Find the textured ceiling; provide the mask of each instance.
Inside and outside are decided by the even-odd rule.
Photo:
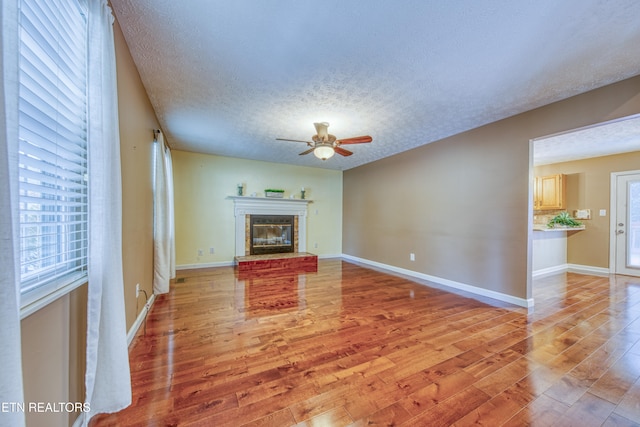
[[[456,0],[452,1],[392,0],[264,0],[112,0],[112,5],[165,135],[173,148],[210,154],[345,170],[638,74],[640,70],[640,0]],[[308,140],[315,132],[312,122],[329,121],[329,131],[340,139],[371,134],[373,143],[349,146],[355,154],[347,159],[337,155],[323,163],[312,155],[297,156],[306,146],[301,143],[275,141],[276,137]]]
[[[534,141],[534,165],[541,165],[615,154],[640,151],[640,115],[635,115],[617,120],[583,128],[541,138]]]

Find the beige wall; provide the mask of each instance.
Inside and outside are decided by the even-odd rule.
[[[285,198],[292,194],[299,199],[301,187],[305,187],[307,199],[314,200],[309,205],[307,224],[307,250],[318,255],[341,255],[342,240],[341,220],[342,210],[342,172],[337,171],[192,153],[181,151],[173,151],[176,239],[176,265],[181,266],[191,266],[202,264],[228,263],[234,260],[235,248],[235,222],[233,201],[225,198],[236,194],[238,183],[245,183],[245,196],[255,192],[262,196],[266,188],[277,188],[285,190]],[[202,257],[197,254],[199,249],[203,251]],[[214,254],[208,253],[213,246]]]
[[[25,402],[84,402],[84,381],[86,326],[86,311],[87,291],[86,286],[82,286],[29,316],[21,322],[23,366],[23,374]],[[65,427],[71,425],[77,415],[62,413],[57,414],[28,412],[25,414],[28,427],[41,426],[58,426]]]
[[[530,139],[634,114],[640,113],[640,77],[636,77],[429,144],[404,153],[344,172],[343,253],[350,255],[520,298],[531,298],[530,274],[531,266],[529,235],[532,203],[532,173],[530,169]],[[416,253],[416,262],[409,261],[410,252]]]
[[[609,268],[610,216],[610,199],[611,173],[632,170],[640,170],[640,152],[629,153],[555,164],[540,166],[534,169],[535,174],[540,176],[560,173],[566,175],[567,185],[566,210],[572,214],[577,209],[591,209],[592,219],[583,221],[586,227],[584,231],[568,233],[567,244],[567,262],[573,264],[605,268]],[[606,209],[607,216],[599,216],[600,209]]]
[[[119,113],[123,192],[122,196],[123,212],[123,264],[126,319],[127,329],[130,329],[145,303],[143,295],[136,302],[135,289],[137,283],[150,297],[153,292],[152,288],[153,274],[153,201],[152,168],[153,130],[160,127],[120,29],[116,21],[116,29],[115,33],[118,80]]]
[[[159,126],[117,22],[114,27],[117,65],[123,192],[123,247],[126,323],[129,329],[144,305],[144,298],[136,305],[135,288],[136,282],[151,295],[153,245],[152,240],[152,225],[151,148],[153,137],[152,130]],[[84,398],[85,343],[86,331],[86,286],[82,286],[24,319],[21,324],[25,401],[44,402],[82,402]],[[32,427],[70,426],[75,420],[76,415],[27,413],[27,426]]]

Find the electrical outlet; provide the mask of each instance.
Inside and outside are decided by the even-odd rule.
[[[415,261],[415,255],[414,253],[410,253],[410,261]]]
[[[203,256],[203,251],[202,249],[198,249],[198,256]]]
[[[314,248],[318,248],[318,243],[316,243],[318,242],[314,243]]]
[[[138,298],[140,291],[140,285],[138,282],[136,285],[136,298]]]
[[[210,247],[209,250],[209,254],[214,254],[215,252],[214,248],[212,247]]]

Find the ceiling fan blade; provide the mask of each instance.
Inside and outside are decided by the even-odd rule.
[[[292,139],[276,138],[276,140],[283,141],[298,142],[302,142],[308,144],[313,144],[309,141],[297,140]]]
[[[301,153],[299,153],[300,156],[310,154],[308,153],[314,152],[312,151],[316,148],[314,147],[311,148]]]
[[[372,142],[372,137],[367,135],[365,136],[361,136],[350,138],[337,140],[336,142],[341,145],[346,144],[351,144],[368,143]]]
[[[322,122],[318,123],[314,123],[314,128],[315,126],[318,137],[323,141],[326,141],[328,137],[328,129],[329,123],[325,122]]]
[[[343,156],[349,156],[353,154],[352,152],[342,148],[335,146],[337,147],[334,147],[335,152]]]

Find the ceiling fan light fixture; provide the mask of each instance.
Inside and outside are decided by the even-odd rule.
[[[318,158],[322,160],[326,160],[330,158],[335,154],[335,150],[331,144],[318,144],[313,151],[314,155]]]

